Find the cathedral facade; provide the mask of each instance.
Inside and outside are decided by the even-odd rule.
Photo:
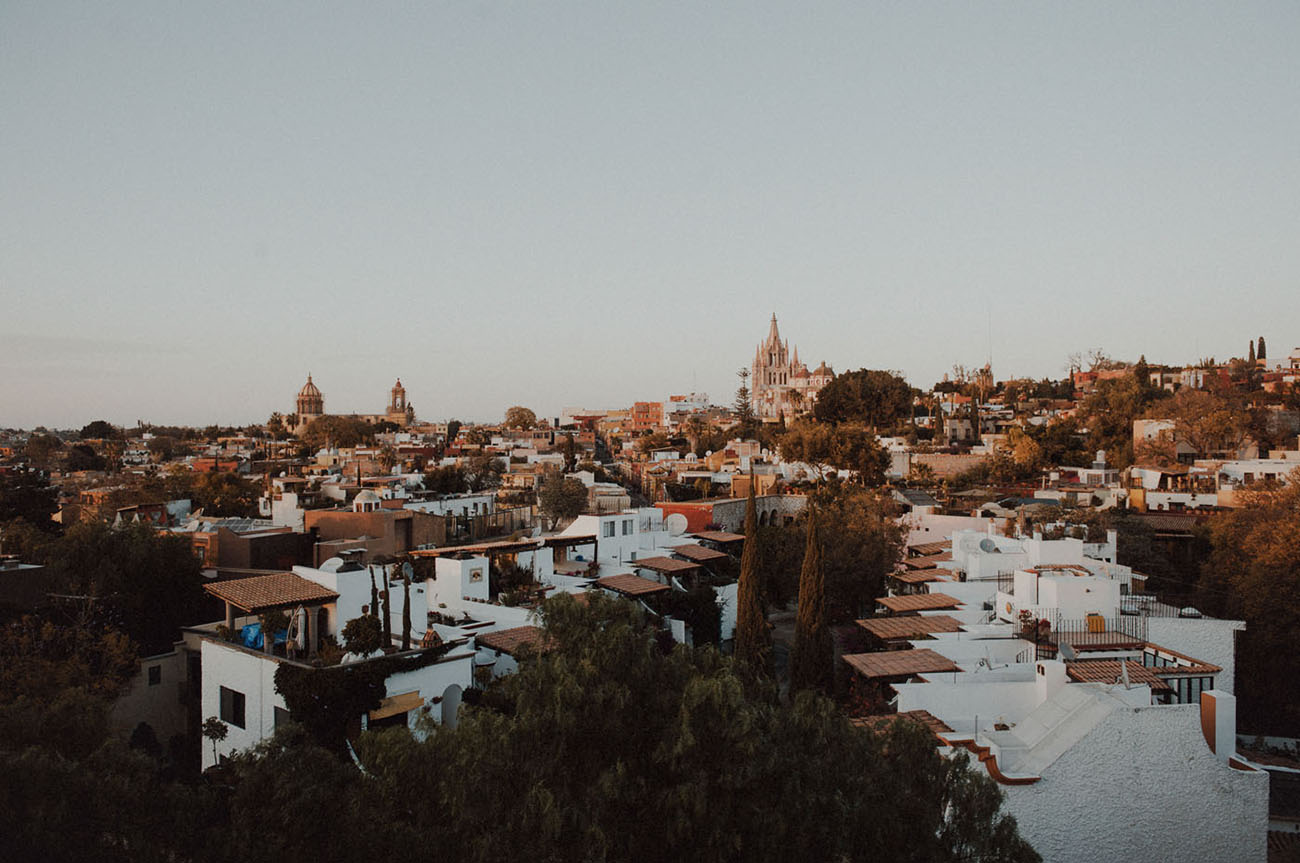
[[[757,346],[751,373],[751,401],[756,416],[764,422],[789,421],[812,408],[820,391],[834,376],[834,372],[823,362],[812,372],[799,359],[797,346],[791,351],[788,340],[783,342],[779,333],[776,315],[772,315],[768,337]]]
[[[300,434],[310,422],[325,415],[323,394],[313,381],[309,373],[306,383],[299,392],[295,401],[295,411],[287,418],[290,431],[296,435]],[[406,392],[399,378],[390,391],[390,398],[385,414],[347,414],[349,418],[359,419],[371,424],[389,422],[401,428],[408,428],[416,422],[413,406],[406,401]]]

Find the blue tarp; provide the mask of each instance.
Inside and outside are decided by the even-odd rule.
[[[263,649],[263,641],[260,622],[246,625],[241,629],[241,640],[244,646],[253,649]],[[282,630],[275,633],[273,639],[273,645],[285,643],[287,639],[287,630]]]

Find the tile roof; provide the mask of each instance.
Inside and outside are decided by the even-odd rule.
[[[701,563],[714,560],[726,559],[730,556],[723,552],[693,544],[688,544],[670,548],[672,552],[693,561]]]
[[[951,596],[940,593],[933,594],[919,594],[904,596],[891,596],[877,598],[876,602],[895,613],[925,610],[953,609],[961,605],[960,601]]]
[[[1081,682],[1097,682],[1112,684],[1121,679],[1121,661],[1117,659],[1073,661],[1066,664],[1067,675],[1073,680]],[[1172,687],[1154,673],[1154,669],[1146,667],[1135,661],[1125,662],[1130,682],[1137,685],[1146,684],[1154,691],[1168,691]]]
[[[843,655],[843,659],[856,672],[869,679],[916,676],[921,674],[945,672],[958,672],[963,670],[949,659],[931,650],[919,649]]]
[[[662,556],[656,556],[632,561],[628,564],[635,568],[643,568],[662,573],[678,573],[698,570],[701,566],[697,563],[678,560]]]
[[[883,730],[897,721],[911,721],[920,723],[937,736],[946,733],[952,733],[953,729],[941,720],[926,710],[919,709],[897,713],[857,717],[849,719],[852,725],[877,731]]]
[[[203,584],[205,591],[219,599],[223,600],[248,613],[256,613],[266,610],[296,606],[300,604],[324,604],[338,599],[338,593],[294,573],[278,573],[267,575]]]
[[[933,568],[942,563],[951,563],[953,559],[950,553],[944,553],[925,556],[906,558],[901,563],[909,569],[924,569]]]
[[[940,555],[951,548],[951,543],[948,541],[936,541],[909,545],[907,549],[909,553],[915,552],[918,556],[929,556]]]
[[[924,570],[894,572],[890,577],[907,584],[914,584],[941,581],[953,581],[952,574],[950,570],[930,569]]]
[[[596,584],[603,588],[608,589],[627,596],[635,596],[652,594],[671,590],[671,586],[630,574],[621,574],[598,579]]]
[[[743,535],[722,531],[702,531],[691,534],[699,539],[719,543],[726,543],[743,541],[745,537]]]
[[[500,630],[475,635],[476,646],[495,650],[515,657],[526,647],[544,649],[544,632],[538,627],[529,625]]]
[[[916,638],[935,633],[960,631],[961,623],[953,617],[946,615],[909,615],[905,616],[873,618],[855,621],[858,625],[881,640]]]

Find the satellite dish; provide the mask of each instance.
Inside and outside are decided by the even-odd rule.
[[[671,536],[679,536],[686,532],[688,526],[688,522],[685,516],[679,513],[672,513],[665,518],[664,523],[666,529]]]
[[[987,537],[980,540],[979,545],[980,550],[987,553],[993,553],[998,551],[996,542],[992,539]]]

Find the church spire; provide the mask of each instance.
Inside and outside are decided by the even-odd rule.
[[[775,313],[773,313],[770,324],[769,339],[769,344],[780,346],[780,340],[777,322],[777,318]]]

